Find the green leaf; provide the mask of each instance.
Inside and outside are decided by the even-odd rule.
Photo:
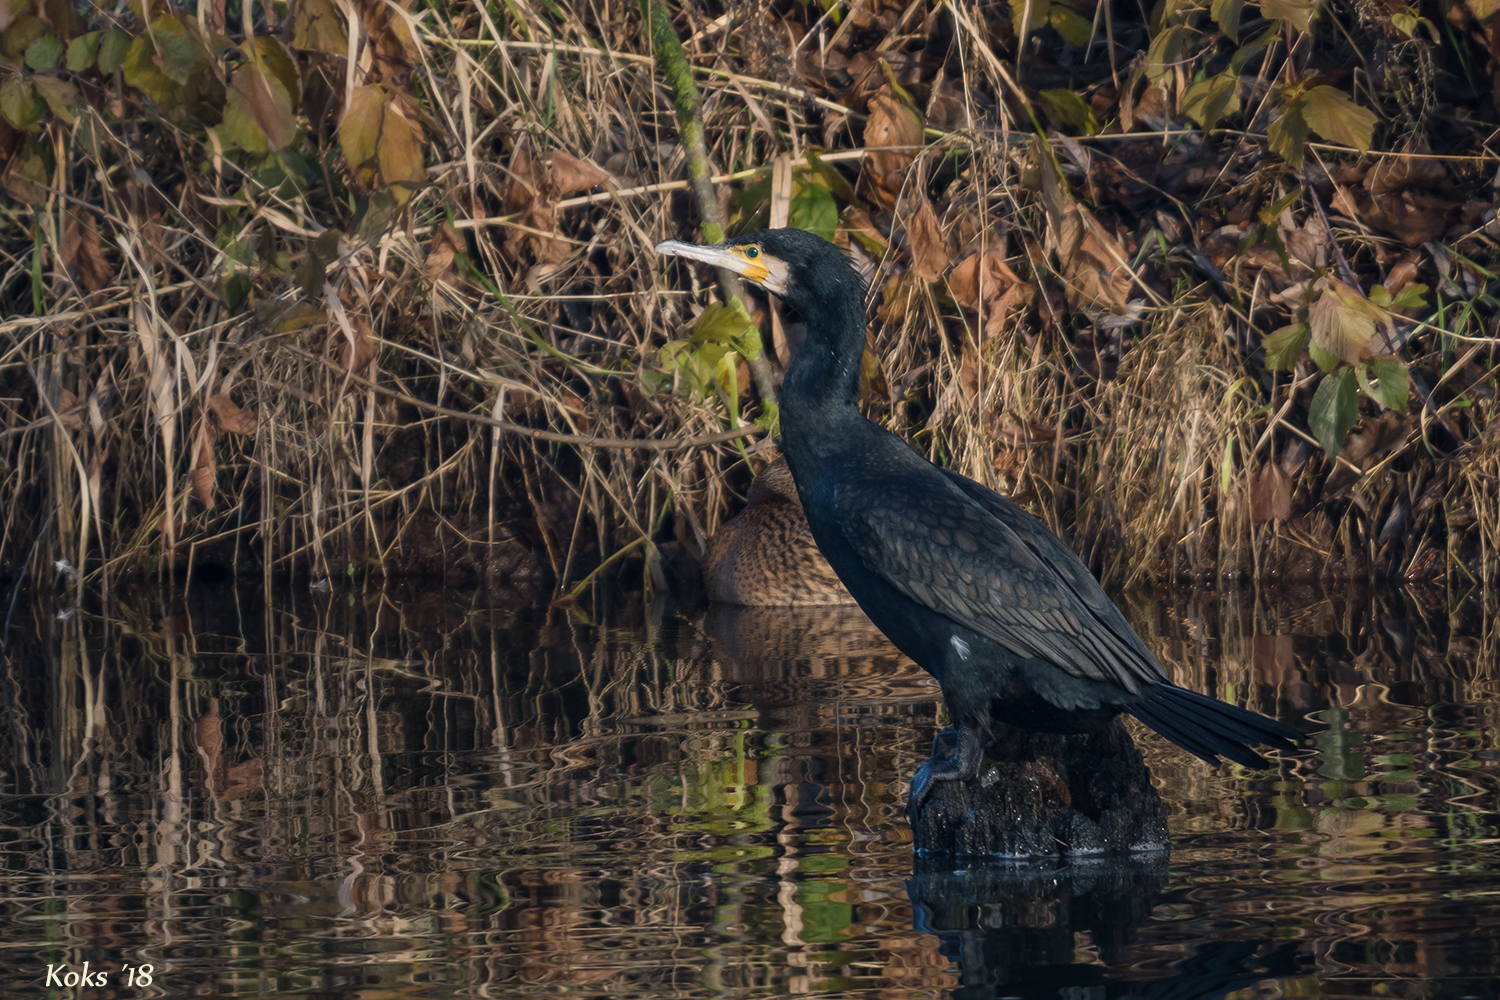
[[[1308,135],[1309,126],[1304,116],[1302,101],[1300,97],[1288,103],[1282,110],[1281,116],[1267,128],[1268,145],[1271,151],[1280,156],[1292,170],[1300,170],[1303,158],[1303,147]]]
[[[289,145],[296,135],[296,125],[291,97],[280,80],[252,62],[237,68],[229,88],[220,133],[225,141],[251,152],[261,153],[278,151]]]
[[[1307,345],[1309,355],[1323,372],[1330,372],[1337,368],[1341,362],[1339,358],[1323,350],[1317,343],[1310,340]]]
[[[1231,58],[1229,70],[1237,75],[1243,74],[1245,66],[1252,57],[1270,44],[1279,35],[1279,25],[1272,23],[1270,27],[1250,42],[1240,46]]]
[[[1237,39],[1243,4],[1244,0],[1212,0],[1210,8],[1211,17],[1219,26],[1225,35],[1233,41]]]
[[[1283,271],[1288,278],[1292,277],[1292,267],[1289,253],[1278,227],[1274,225],[1268,225],[1265,235],[1268,244],[1278,255]]]
[[[93,66],[99,55],[101,44],[101,31],[92,31],[74,38],[67,48],[66,65],[68,70],[74,72],[82,72]]]
[[[1082,48],[1088,45],[1092,36],[1093,30],[1091,21],[1078,14],[1072,7],[1059,3],[1052,3],[1048,12],[1047,20],[1063,39],[1070,44]]]
[[[1075,92],[1065,89],[1051,89],[1040,92],[1046,114],[1054,126],[1060,130],[1067,126],[1088,135],[1095,135],[1101,130],[1090,106],[1083,101]]]
[[[750,359],[760,356],[762,348],[759,331],[739,298],[732,298],[728,304],[715,304],[706,308],[694,325],[692,339],[695,344],[722,346]]]
[[[1374,113],[1356,104],[1341,90],[1328,86],[1317,86],[1301,96],[1302,114],[1310,129],[1329,142],[1352,146],[1363,152],[1369,150],[1374,126],[1378,119]]]
[[[111,76],[122,67],[131,46],[131,36],[121,29],[113,29],[103,34],[99,44],[98,66],[102,75]]]
[[[163,75],[179,85],[187,85],[198,58],[198,50],[191,40],[185,36],[159,30],[153,32],[158,51],[157,62]]]
[[[1372,304],[1382,309],[1389,309],[1392,304],[1391,297],[1388,290],[1382,284],[1377,284],[1369,291],[1369,298]]]
[[[1018,37],[1023,37],[1031,32],[1039,29],[1047,23],[1050,4],[1049,0],[1010,0],[1013,30]],[[1028,5],[1030,9],[1030,17],[1022,23],[1026,17]]]
[[[1162,30],[1153,38],[1147,51],[1146,68],[1146,75],[1154,83],[1173,70],[1181,56],[1184,43],[1188,35],[1187,29],[1180,24]]]
[[[220,294],[222,301],[231,314],[238,313],[247,301],[251,288],[251,280],[247,273],[240,271],[225,277],[221,283]]]
[[[38,72],[51,71],[58,65],[64,53],[64,46],[54,33],[48,32],[28,47],[25,53],[25,63],[31,69]]]
[[[130,85],[139,89],[154,103],[166,110],[177,110],[199,96],[195,88],[190,91],[185,88],[197,72],[201,76],[207,61],[200,59],[200,49],[183,33],[185,29],[175,17],[164,15],[155,21],[151,30],[132,41],[124,61],[125,80]]]
[[[820,184],[806,183],[790,202],[788,221],[791,227],[810,232],[832,241],[838,222],[837,206],[831,192]]]
[[[333,56],[346,56],[348,47],[346,28],[347,20],[332,0],[300,0],[292,6],[293,29],[292,48],[311,50]]]
[[[1337,457],[1347,431],[1358,420],[1357,382],[1354,369],[1347,368],[1338,373],[1326,375],[1320,382],[1309,410],[1309,429],[1318,440],[1330,459]]]
[[[1309,341],[1310,333],[1308,325],[1304,323],[1299,323],[1277,329],[1263,338],[1262,345],[1266,353],[1266,366],[1272,370],[1290,371],[1294,369]]]
[[[1309,29],[1310,23],[1316,0],[1261,0],[1260,4],[1262,15],[1269,19],[1287,21],[1300,31],[1305,32]]]
[[[290,54],[277,37],[267,35],[255,37],[251,43],[242,44],[240,48],[249,57],[251,62],[280,82],[288,94],[293,108],[300,104],[300,74]]]
[[[0,113],[11,125],[20,130],[27,130],[41,118],[42,110],[35,100],[35,94],[31,83],[22,76],[10,75],[0,87]]]
[[[1408,401],[1408,375],[1406,363],[1399,357],[1371,357],[1367,363],[1368,373],[1375,381],[1373,388],[1365,377],[1364,368],[1360,372],[1361,385],[1365,392],[1387,409],[1402,413],[1406,412]]]
[[[1391,308],[1398,309],[1421,308],[1427,306],[1426,295],[1429,289],[1427,285],[1420,283],[1411,283],[1404,288],[1391,304]]]
[[[859,199],[854,187],[837,167],[824,161],[815,150],[809,149],[805,153],[806,162],[810,165],[820,181],[826,186],[836,199],[847,204],[857,204]],[[768,187],[764,197],[770,197]]]
[[[55,76],[33,76],[33,83],[38,94],[43,98],[54,115],[71,125],[78,120],[74,110],[80,103],[79,92],[74,85]]]
[[[1258,217],[1263,224],[1272,227],[1276,226],[1278,219],[1283,212],[1300,198],[1302,191],[1301,186],[1294,186],[1289,192],[1259,212]],[[1284,265],[1288,263],[1284,261]]]
[[[1182,94],[1180,110],[1206,129],[1211,129],[1226,115],[1239,110],[1239,76],[1227,71],[1189,85]]]
[[[49,31],[48,25],[42,19],[31,14],[24,13],[13,18],[8,28],[0,32],[0,53],[11,58],[20,58],[32,44],[41,38]]]

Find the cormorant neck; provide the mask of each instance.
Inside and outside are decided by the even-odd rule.
[[[864,299],[858,278],[850,268],[846,280],[818,282],[818,295],[803,296],[792,302],[807,323],[806,337],[789,367],[781,388],[780,407],[787,420],[783,427],[809,431],[818,436],[839,420],[859,417],[857,406],[866,329]]]

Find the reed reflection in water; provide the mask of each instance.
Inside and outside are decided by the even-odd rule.
[[[497,610],[478,594],[283,595],[268,605],[245,593],[199,588],[174,601],[133,594],[62,619],[39,605],[16,632],[0,682],[0,996],[47,995],[47,966],[109,972],[109,988],[76,995],[366,997],[531,996],[661,997],[798,993],[900,997],[1500,996],[1499,631],[1494,610],[1423,595],[1204,595],[1135,600],[1130,615],[1179,682],[1280,717],[1321,720],[1315,750],[1265,773],[1209,769],[1135,728],[1172,813],[1173,855],[1059,869],[977,863],[960,872],[914,860],[901,810],[910,773],[927,754],[940,715],[936,687],[850,609],[717,609],[687,617],[621,597],[591,611]],[[151,987],[127,989],[119,969],[152,964]]]

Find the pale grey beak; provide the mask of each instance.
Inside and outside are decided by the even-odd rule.
[[[723,268],[778,295],[785,295],[789,286],[789,273],[785,263],[763,253],[756,259],[752,260],[724,245],[699,245],[676,241],[665,241],[655,246],[655,253],[684,258]]]
[[[731,253],[721,245],[700,245],[672,240],[659,243],[655,248],[656,254],[685,258],[728,269],[740,273],[746,262],[741,258]]]

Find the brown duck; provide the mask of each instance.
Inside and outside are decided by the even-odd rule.
[[[748,493],[746,506],[738,515],[721,526],[709,542],[703,561],[704,579],[709,596],[714,602],[758,606],[796,606],[853,604],[853,599],[815,545],[786,460],[780,457],[755,478]]]

